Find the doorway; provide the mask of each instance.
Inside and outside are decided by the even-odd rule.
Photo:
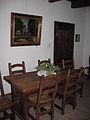
[[[60,64],[63,58],[64,59],[72,59],[73,58],[74,46],[74,34],[75,24],[62,22],[55,21],[54,24],[54,65],[60,65]]]

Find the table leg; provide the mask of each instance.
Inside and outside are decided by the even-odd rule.
[[[29,120],[29,107],[28,103],[27,96],[23,94],[22,97],[23,103],[24,115],[24,120]]]

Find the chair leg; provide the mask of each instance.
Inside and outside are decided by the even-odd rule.
[[[11,120],[15,120],[15,111],[13,107],[11,109],[12,114],[11,119]]]
[[[76,96],[77,98],[76,92],[73,99],[73,108],[74,110],[77,105]]]
[[[40,110],[39,105],[36,109],[36,120],[40,120],[40,115],[39,117]]]
[[[8,115],[8,112],[7,111],[3,111],[3,115],[6,116]]]
[[[83,84],[81,84],[81,86],[80,97],[83,97]]]
[[[73,104],[73,111],[75,108],[75,104]]]
[[[65,108],[65,100],[66,99],[62,98],[62,108],[61,112],[64,116]]]
[[[52,103],[51,106],[51,120],[54,120],[54,103]]]

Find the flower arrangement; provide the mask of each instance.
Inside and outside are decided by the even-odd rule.
[[[38,72],[37,71],[38,76],[42,76],[42,75],[46,76],[50,74],[57,74],[55,73],[61,69],[57,66],[52,65],[54,64],[44,63],[40,65],[36,67],[36,68]]]
[[[60,70],[60,68],[59,67],[52,64],[46,63],[44,63],[36,67],[37,71],[44,70],[50,72],[51,71],[56,72]]]

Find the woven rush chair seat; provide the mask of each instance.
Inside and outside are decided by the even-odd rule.
[[[46,103],[45,104],[52,101],[51,96],[47,95],[46,95],[42,96],[42,97],[40,101],[40,104]],[[38,97],[37,93],[36,95],[32,95],[31,97],[29,96],[28,98],[30,102],[31,103],[36,106]]]
[[[6,108],[7,109],[14,104],[13,103],[13,102],[5,96],[1,96],[0,99],[0,111],[5,109]]]

